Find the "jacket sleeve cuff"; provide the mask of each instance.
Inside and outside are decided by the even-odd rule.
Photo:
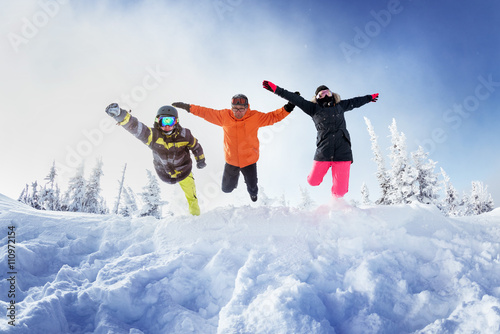
[[[131,116],[128,112],[124,112],[127,114],[124,116],[120,116],[122,115],[117,116],[117,118],[114,118],[120,123],[118,124],[122,126],[128,123],[131,117]],[[118,118],[122,118],[121,120]]]

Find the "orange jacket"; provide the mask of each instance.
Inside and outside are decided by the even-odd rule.
[[[231,109],[216,110],[195,105],[191,105],[190,108],[191,113],[204,119],[216,125],[222,126],[224,133],[224,144],[225,160],[228,164],[242,168],[257,162],[259,158],[259,141],[257,135],[259,128],[270,125],[280,121],[290,114],[283,107],[267,114],[249,108],[243,118],[239,120],[235,118]]]

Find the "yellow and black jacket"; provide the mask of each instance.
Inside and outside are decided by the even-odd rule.
[[[123,121],[119,123],[123,127],[151,149],[153,153],[153,163],[156,171],[160,179],[165,182],[172,184],[179,182],[186,178],[191,173],[192,167],[192,162],[189,152],[191,150],[197,162],[205,161],[203,150],[197,139],[192,135],[190,130],[182,127],[177,123],[172,133],[168,135],[158,128],[152,128],[147,126],[136,118],[127,113]]]

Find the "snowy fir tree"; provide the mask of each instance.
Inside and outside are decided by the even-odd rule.
[[[29,192],[29,188],[27,184],[24,189],[22,191],[18,198],[18,201],[23,203],[28,204],[29,198],[28,200]]]
[[[391,170],[389,174],[390,176],[390,187],[388,195],[390,204],[407,204],[413,202],[416,198],[416,193],[417,171],[414,167],[410,165],[406,148],[406,138],[404,133],[399,133],[397,127],[396,121],[395,118],[389,128],[391,133],[391,146],[390,150]]]
[[[31,195],[28,198],[28,202],[27,204],[36,209],[40,209],[39,197],[38,186],[38,182],[36,181],[31,184],[32,191]]]
[[[469,196],[466,197],[465,206],[465,214],[468,215],[479,215],[479,214],[491,211],[494,209],[494,205],[493,200],[491,196],[487,190],[487,186],[484,186],[482,182],[476,181],[472,181],[472,189]]]
[[[425,204],[436,204],[437,202],[438,194],[440,190],[438,176],[433,172],[437,163],[429,159],[428,160],[428,155],[420,145],[418,150],[411,153],[412,157],[417,174],[417,181],[418,185],[417,196],[418,201]]]
[[[459,195],[457,191],[452,184],[449,177],[442,167],[441,169],[441,173],[443,177],[444,195],[443,200],[438,203],[439,209],[447,216],[458,216],[462,215],[461,210],[461,200]]]
[[[142,198],[144,204],[141,210],[140,216],[152,216],[158,219],[162,218],[161,206],[165,204],[161,199],[159,183],[155,175],[149,170],[147,169],[148,183],[143,189],[144,191],[140,194]]]
[[[370,199],[369,198],[369,191],[368,187],[364,181],[361,188],[362,204],[366,205],[370,205],[371,203]]]
[[[57,173],[55,166],[55,160],[48,174],[45,179],[47,182],[41,190],[40,193],[40,208],[44,210],[61,211],[60,191],[58,186],[55,182],[55,180]]]
[[[24,189],[23,189],[18,199],[21,202],[34,208],[38,208],[39,207],[38,202],[38,184],[36,181],[31,184],[31,189],[30,191],[30,187],[27,183]]]
[[[280,196],[278,203],[279,201],[279,205],[284,207],[288,207],[289,206],[289,202],[288,202],[284,193]]]
[[[375,202],[378,204],[390,204],[389,200],[388,195],[390,188],[390,183],[388,173],[385,167],[383,156],[378,144],[378,137],[375,132],[370,120],[368,118],[364,117],[370,137],[371,143],[371,148],[374,155],[373,160],[376,162],[377,168],[376,176],[380,187],[381,193],[381,198]]]
[[[123,191],[123,195],[121,201],[122,202],[119,208],[119,214],[126,217],[132,216],[138,209],[136,198],[134,193],[130,187],[126,188],[124,186]]]
[[[300,186],[299,191],[300,189],[301,197],[298,207],[301,210],[309,210],[314,206],[314,202],[311,197],[307,189]]]
[[[259,187],[259,202],[264,206],[272,206],[276,200],[269,197],[265,191],[264,187],[260,186]]]
[[[83,205],[84,212],[90,213],[103,214],[107,213],[109,211],[106,207],[104,199],[101,195],[101,191],[100,180],[103,174],[102,168],[103,164],[102,159],[98,159],[94,168],[91,174],[85,190],[85,195]]]
[[[122,172],[122,176],[120,181],[117,182],[119,183],[118,190],[118,194],[116,200],[115,198],[115,203],[113,211],[113,213],[118,214],[119,212],[119,207],[121,202],[121,198],[124,188],[124,184],[125,174],[127,166],[127,164],[125,164]]]
[[[80,212],[84,212],[84,202],[86,190],[86,182],[84,178],[84,165],[85,164],[81,163],[77,170],[75,175],[69,180],[69,184],[64,196],[63,195],[62,208],[63,211]]]

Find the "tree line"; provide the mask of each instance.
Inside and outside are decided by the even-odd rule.
[[[471,192],[460,195],[454,187],[444,169],[440,167],[440,175],[434,171],[437,163],[428,158],[428,155],[420,145],[415,152],[407,153],[405,134],[398,131],[396,120],[394,119],[389,127],[391,142],[389,157],[390,163],[390,168],[386,167],[383,155],[378,144],[378,138],[369,119],[365,117],[365,121],[370,137],[372,150],[377,168],[376,176],[379,186],[381,195],[376,204],[385,205],[406,204],[417,202],[436,205],[446,216],[463,216],[476,215],[494,210],[494,202],[485,185],[479,181],[473,181]],[[362,188],[362,197],[365,204],[370,203],[368,190],[365,183]],[[444,196],[439,195],[444,192]]]
[[[80,165],[75,174],[69,181],[67,190],[62,194],[56,179],[57,172],[54,161],[48,175],[43,179],[47,182],[41,186],[36,180],[29,187],[28,183],[20,194],[18,200],[36,209],[43,210],[78,212],[101,214],[106,214],[110,213],[105,200],[101,193],[101,181],[103,162],[99,158],[88,179],[84,178],[84,163]],[[148,182],[139,195],[142,204],[139,209],[138,197],[131,188],[125,186],[126,163],[118,185],[118,193],[111,213],[118,214],[125,216],[152,216],[158,218],[162,217],[161,208],[166,202],[161,200],[161,195],[159,183],[156,177],[151,171],[147,170]]]

